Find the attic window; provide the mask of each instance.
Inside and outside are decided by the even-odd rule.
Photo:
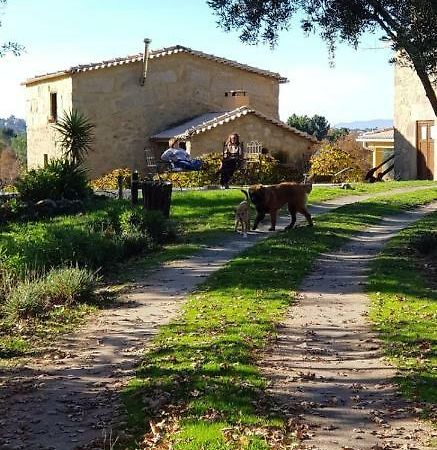
[[[50,113],[49,122],[53,122],[51,123],[57,122],[57,93],[50,93]]]

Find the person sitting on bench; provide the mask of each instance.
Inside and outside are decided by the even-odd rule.
[[[201,169],[202,163],[199,159],[191,159],[189,153],[185,150],[179,146],[180,141],[174,138],[169,141],[169,147],[161,156],[161,160],[170,163],[176,170],[187,171],[197,171]]]

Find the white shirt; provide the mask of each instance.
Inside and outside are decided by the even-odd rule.
[[[184,149],[178,148],[168,148],[161,156],[161,160],[168,162],[185,161],[190,161],[190,159],[189,155]]]

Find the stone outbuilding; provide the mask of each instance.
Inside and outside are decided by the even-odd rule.
[[[314,144],[318,143],[317,139],[278,120],[267,116],[247,106],[242,106],[233,110],[225,112],[208,113],[194,118],[177,126],[163,131],[151,137],[151,140],[160,153],[168,144],[169,139],[176,138],[185,143],[187,149],[194,158],[206,153],[222,153],[225,137],[237,131],[246,153],[258,153],[263,148],[268,150],[269,154],[284,163],[291,165],[298,164],[310,154]]]
[[[145,51],[141,54],[73,67],[69,69],[28,79],[25,83],[27,94],[28,164],[31,168],[41,166],[49,159],[59,157],[61,153],[53,125],[65,111],[75,109],[86,115],[95,125],[94,150],[89,153],[85,162],[92,178],[116,168],[126,167],[141,170],[146,166],[145,151],[152,149],[157,158],[168,145],[169,137],[182,136],[193,156],[220,151],[224,141],[231,132],[238,132],[246,145],[261,145],[291,164],[310,156],[318,142],[314,137],[288,126],[279,120],[279,85],[288,81],[277,73],[257,68],[178,45],[160,50],[149,51],[149,41],[145,40]]]
[[[435,142],[437,138],[437,119],[426,95],[423,87],[416,73],[407,67],[395,66],[395,100],[394,119],[395,175],[396,179],[422,179],[437,180],[437,160],[435,146]],[[437,84],[434,88],[437,92]]]

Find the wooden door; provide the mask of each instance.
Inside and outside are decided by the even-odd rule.
[[[417,179],[427,179],[432,180],[434,177],[434,141],[431,136],[431,128],[435,123],[432,121],[418,121],[417,124]]]

